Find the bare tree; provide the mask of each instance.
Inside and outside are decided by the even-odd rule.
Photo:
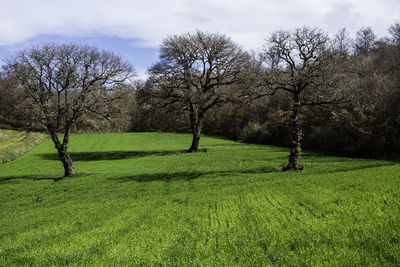
[[[334,52],[338,55],[343,56],[350,54],[350,50],[352,46],[352,42],[353,42],[349,35],[349,34],[346,29],[347,28],[343,28],[338,31],[338,32],[334,37],[332,41],[332,48]]]
[[[389,27],[389,33],[391,34],[393,42],[397,44],[400,44],[400,21],[396,21],[394,24]]]
[[[377,38],[371,27],[364,27],[357,31],[356,36],[354,47],[357,54],[367,54],[373,51],[375,47],[377,39]]]
[[[179,35],[170,36],[163,41],[160,50],[160,61],[149,69],[151,75],[150,80],[151,85],[154,91],[154,95],[160,100],[160,105],[175,110],[186,112],[189,116],[193,138],[191,145],[187,152],[197,152],[201,133],[203,116],[208,110],[216,105],[230,100],[235,90],[233,87],[243,79],[243,74],[249,59],[249,55],[236,44],[224,35],[208,33],[198,31]]]
[[[109,115],[112,108],[113,95],[120,85],[133,75],[133,67],[113,54],[89,46],[45,44],[19,52],[16,56],[7,60],[7,64],[4,68],[9,77],[15,79],[20,87],[25,89],[41,112],[41,119],[48,131],[64,167],[64,177],[71,177],[75,174],[72,160],[67,152],[70,134],[72,125],[84,114],[91,114],[105,117]],[[61,140],[57,134],[63,133]]]
[[[299,163],[301,150],[302,130],[300,116],[302,106],[326,106],[338,102],[339,97],[332,90],[337,84],[337,80],[333,78],[332,68],[329,63],[330,55],[327,48],[328,42],[328,36],[320,30],[303,27],[292,32],[286,31],[278,31],[272,34],[268,40],[263,52],[262,56],[268,64],[267,78],[268,90],[273,92],[279,90],[287,91],[292,97],[292,113],[291,117],[292,125],[292,132],[291,149],[288,163],[284,170],[301,170],[302,168]]]

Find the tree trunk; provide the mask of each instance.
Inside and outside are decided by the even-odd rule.
[[[300,94],[298,93],[294,95],[294,101],[293,112],[291,120],[292,120],[292,125],[293,129],[292,134],[291,148],[289,158],[289,162],[287,166],[285,166],[284,170],[302,170],[302,168],[299,163],[299,160],[301,152],[302,131],[299,117],[299,113],[301,105],[300,98]]]
[[[59,157],[60,160],[62,161],[64,169],[64,176],[62,177],[73,177],[75,174],[74,169],[73,162],[71,158],[66,151],[66,150],[62,149],[60,152],[60,150],[58,151]]]
[[[61,144],[56,133],[51,133],[51,138],[55,145],[56,149],[57,149],[59,158],[63,165],[64,169],[64,174],[63,178],[69,177],[73,177],[75,174],[73,163],[73,162],[70,156],[68,155],[67,150],[69,138],[69,133],[65,134],[64,137],[63,144]]]
[[[190,153],[194,152],[198,152],[199,151],[198,148],[199,143],[200,139],[200,135],[199,133],[197,134],[198,133],[193,133],[193,137],[191,147],[186,151]]]
[[[198,149],[200,138],[201,131],[202,125],[202,114],[200,113],[195,113],[197,112],[191,110],[189,115],[190,115],[191,126],[193,137],[191,147],[186,151],[189,153],[196,152],[200,151]]]

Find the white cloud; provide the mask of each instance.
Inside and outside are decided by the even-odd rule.
[[[333,34],[340,28],[347,27],[352,34],[362,26],[372,26],[378,35],[386,35],[387,28],[400,16],[400,5],[397,0],[319,0],[235,0],[205,0],[201,1],[191,0],[81,0],[0,0],[0,45],[15,45],[38,35],[49,34],[60,34],[76,36],[82,36],[93,33],[127,38],[133,38],[142,40],[140,44],[146,46],[157,46],[167,34],[176,34],[197,29],[225,33],[246,48],[256,49],[262,46],[263,41],[273,30],[288,29],[305,25],[317,26]]]

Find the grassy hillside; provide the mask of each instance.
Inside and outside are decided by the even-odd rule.
[[[47,141],[18,159],[0,166],[0,266],[21,264],[41,266],[73,264],[88,265],[206,265],[343,265],[400,265],[400,165],[394,162],[344,158],[305,153],[302,160],[307,166],[303,172],[280,172],[276,170],[287,158],[288,150],[276,147],[244,144],[210,137],[201,138],[201,146],[209,149],[207,153],[186,154],[180,152],[189,146],[191,137],[187,135],[151,133],[97,134],[77,135],[71,136],[71,153],[76,165],[77,177],[56,183],[51,178],[62,176],[63,171],[51,142]]]
[[[13,160],[19,156],[29,151],[45,139],[46,135],[41,133],[29,132],[4,129],[0,129],[0,164]]]

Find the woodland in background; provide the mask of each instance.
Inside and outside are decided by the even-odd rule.
[[[377,39],[371,28],[367,27],[360,30],[353,41],[343,29],[331,39],[332,51],[335,55],[335,66],[343,75],[345,99],[341,104],[329,107],[303,107],[301,118],[303,129],[303,148],[338,153],[354,156],[375,157],[399,157],[400,145],[400,23],[395,23],[389,30],[390,38]],[[219,104],[210,109],[204,116],[203,133],[224,136],[231,139],[249,142],[285,146],[289,146],[290,137],[291,95],[284,91],[277,91],[274,95]],[[116,104],[119,111],[106,120],[83,115],[75,124],[71,132],[148,131],[190,132],[189,118],[179,110],[164,109],[149,99],[148,81],[137,81],[124,91],[125,95]],[[2,75],[0,79],[0,124],[31,130],[45,130],[38,121],[40,111],[34,107],[24,91]]]

